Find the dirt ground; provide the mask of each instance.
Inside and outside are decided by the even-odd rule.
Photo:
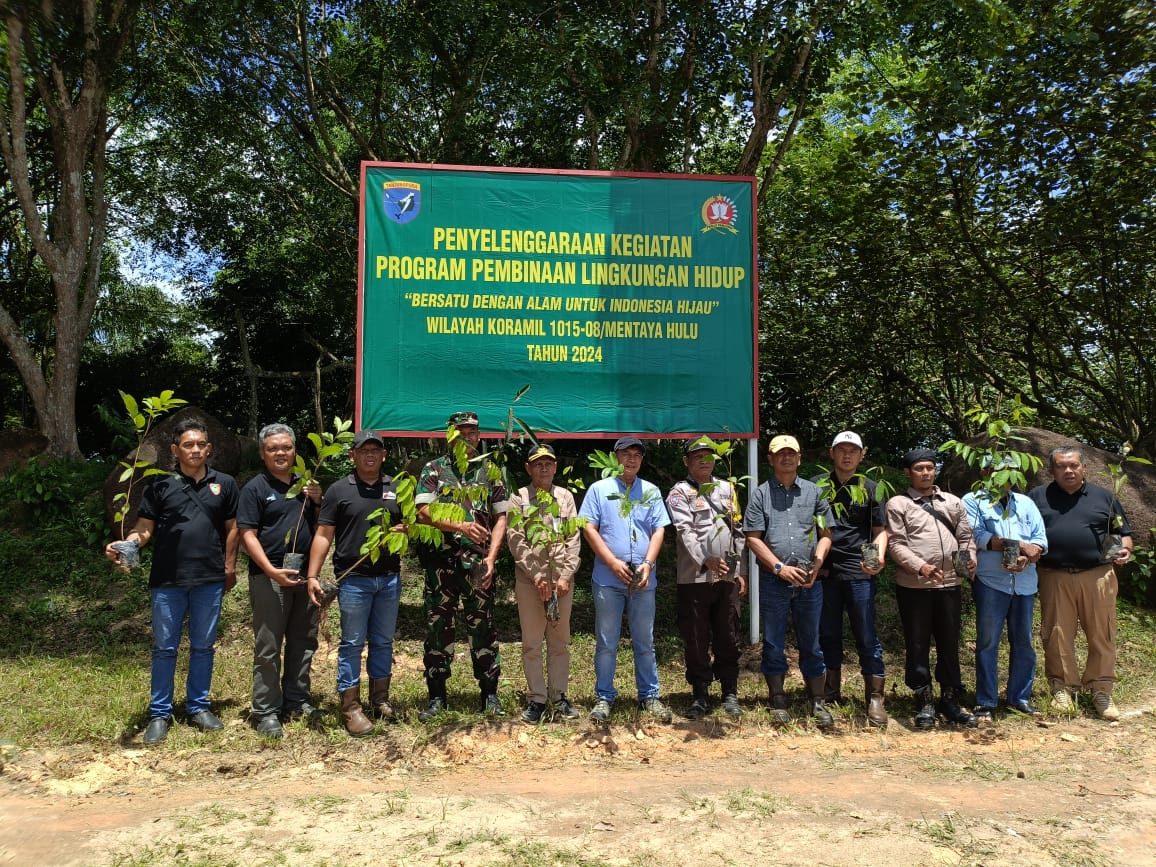
[[[822,736],[806,726],[781,729],[751,719],[736,724],[721,720],[608,727],[552,724],[532,729],[515,721],[437,729],[396,726],[366,740],[318,736],[293,724],[282,742],[252,749],[245,724],[237,720],[218,735],[188,735],[175,750],[69,748],[50,753],[8,749],[0,776],[0,864],[195,864],[582,865],[785,864],[1151,864],[1156,862],[1156,719],[1150,709],[1132,709],[1114,725],[1083,717],[1048,723],[1011,719],[980,730],[913,731],[895,719],[884,732],[870,731],[844,718],[837,733]]]

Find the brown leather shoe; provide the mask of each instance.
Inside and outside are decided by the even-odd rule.
[[[360,684],[343,690],[340,694],[342,716],[346,730],[351,736],[358,737],[366,736],[373,731],[374,725],[365,715],[360,700]]]
[[[867,718],[870,725],[876,727],[885,727],[888,722],[888,716],[884,708],[884,688],[885,680],[883,676],[864,676],[865,688],[865,702],[867,709]]]
[[[370,677],[369,684],[371,712],[374,718],[389,722],[396,721],[396,715],[390,703],[390,689],[391,677],[374,679]]]

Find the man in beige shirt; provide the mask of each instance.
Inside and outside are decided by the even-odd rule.
[[[541,720],[549,701],[555,716],[572,721],[580,716],[567,697],[570,657],[570,619],[573,598],[572,581],[579,564],[580,538],[579,526],[572,524],[568,533],[566,522],[576,520],[577,512],[573,495],[566,489],[553,484],[557,463],[554,450],[550,445],[540,444],[531,449],[525,467],[532,483],[518,490],[511,499],[507,542],[515,563],[516,596],[522,637],[521,646],[522,662],[527,684],[528,704],[522,715],[523,722],[534,725]],[[547,647],[546,664],[549,688],[543,672],[542,642]]]
[[[963,571],[970,581],[976,569],[973,533],[959,498],[936,487],[936,453],[928,448],[910,450],[904,458],[904,472],[912,484],[906,493],[892,496],[886,506],[889,554],[896,566],[896,596],[906,644],[906,685],[915,692],[918,710],[913,721],[917,729],[932,729],[936,720],[930,664],[930,647],[933,639],[936,647],[935,679],[942,686],[939,710],[948,722],[974,727],[977,719],[961,704],[964,695],[959,658],[962,603],[962,578],[957,572]]]

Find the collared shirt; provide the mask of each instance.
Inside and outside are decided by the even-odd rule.
[[[1086,482],[1076,491],[1068,495],[1055,481],[1032,490],[1028,495],[1039,509],[1049,540],[1049,551],[1040,562],[1044,567],[1086,569],[1105,563],[1101,551],[1110,525],[1119,517],[1121,524],[1110,531],[1126,537],[1133,534],[1120,502],[1114,499],[1107,489]]]
[[[506,540],[515,564],[515,578],[530,581],[549,576],[552,570],[554,580],[571,579],[578,568],[580,551],[580,530],[576,530],[573,534],[552,544],[535,547],[527,539],[524,525],[518,526],[511,520],[506,535]],[[549,492],[552,499],[558,506],[558,520],[563,521],[577,516],[575,501],[570,491],[562,487],[553,486]],[[520,488],[510,500],[510,513],[526,512],[538,505],[537,490],[532,485]],[[547,526],[554,527],[554,515],[539,511],[538,515]]]
[[[144,489],[138,516],[154,521],[154,552],[149,581],[149,587],[172,586],[191,586],[225,581],[224,566],[226,523],[235,517],[238,503],[238,488],[233,477],[209,468],[199,482],[179,472],[158,479]]]
[[[743,530],[747,533],[761,532],[763,540],[783,563],[793,559],[812,561],[817,539],[816,517],[822,517],[829,527],[831,519],[830,503],[822,498],[818,487],[812,482],[797,477],[790,486],[784,486],[775,476],[757,486],[749,501],[743,523]],[[772,575],[768,570],[761,568],[760,574]]]
[[[739,531],[741,520],[734,488],[729,482],[711,476],[707,493],[701,493],[700,488],[692,479],[683,480],[673,486],[667,497],[667,506],[676,532],[677,566],[676,580],[678,584],[710,583],[714,578],[703,562],[709,557],[723,558],[728,552],[740,555],[740,574],[745,574],[745,560],[742,555],[746,540]]]
[[[488,530],[492,530],[497,516],[506,513],[511,506],[504,476],[499,481],[491,481],[488,470],[492,465],[488,459],[479,462],[462,477],[458,475],[453,455],[446,455],[428,462],[422,469],[416,488],[415,502],[418,507],[435,503],[456,503],[466,511],[468,521],[480,524]],[[488,552],[488,541],[477,544],[461,533],[445,533],[441,551],[450,554],[461,553],[483,558]],[[480,495],[468,496],[469,489],[475,489]]]
[[[886,504],[887,528],[889,532],[888,551],[897,568],[895,579],[897,585],[915,589],[931,589],[957,586],[963,580],[955,574],[951,555],[958,550],[965,549],[975,556],[973,532],[960,499],[933,486],[931,493],[924,497],[915,488],[909,488],[906,494],[892,496]],[[942,570],[944,578],[940,581],[923,577],[918,573],[925,562]]]
[[[671,523],[658,487],[636,476],[629,492],[629,497],[634,503],[628,519],[622,516],[622,502],[621,498],[609,499],[614,495],[626,495],[626,485],[618,478],[601,479],[590,486],[585,494],[579,514],[597,528],[599,534],[615,557],[638,566],[645,559],[651,536],[659,529]],[[622,586],[621,582],[601,558],[595,557],[592,578],[594,584],[604,586]],[[657,585],[657,567],[651,570],[649,588]]]
[[[335,575],[340,576],[353,568],[353,574],[364,576],[380,576],[396,574],[400,571],[400,556],[383,549],[375,564],[368,556],[363,560],[361,550],[371,526],[380,525],[383,517],[387,527],[397,524],[401,517],[400,507],[397,501],[396,483],[390,476],[382,474],[375,483],[365,483],[355,472],[335,482],[326,490],[318,524],[334,527],[334,543],[333,564]],[[370,520],[370,515],[383,507],[389,515]]]
[[[1006,507],[1001,501],[993,501],[983,492],[971,492],[964,496],[962,501],[972,528],[977,549],[977,567],[976,578],[986,586],[1006,594],[1027,596],[1034,595],[1038,588],[1037,565],[1029,562],[1022,572],[1010,572],[1002,567],[1002,551],[987,550],[988,543],[994,537],[1017,540],[1047,548],[1047,540],[1043,521],[1038,509],[1027,495],[1010,491]]]
[[[239,529],[256,529],[257,539],[270,563],[276,566],[282,563],[284,556],[290,549],[308,556],[319,510],[302,491],[292,499],[286,499],[287,490],[301,477],[293,474],[288,484],[279,480],[266,469],[246,483],[241,491],[237,512],[237,525]],[[263,574],[256,564],[250,562],[250,574]]]
[[[886,517],[883,503],[877,498],[877,482],[860,474],[854,474],[843,484],[834,473],[817,475],[813,480],[817,485],[829,477],[833,486],[832,518],[829,525],[831,532],[831,547],[826,563],[832,573],[861,579],[870,577],[861,570],[862,557],[860,546],[873,540],[879,530],[886,526]],[[852,498],[850,489],[856,487],[862,483],[867,493],[867,502],[856,503]]]

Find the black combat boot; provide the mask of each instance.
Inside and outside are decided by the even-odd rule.
[[[709,713],[709,690],[706,684],[698,683],[692,684],[693,700],[685,715],[689,719],[695,720],[700,719]]]
[[[944,687],[942,691],[942,696],[939,706],[940,712],[948,722],[969,727],[976,727],[978,723],[977,717],[960,704],[964,697],[962,689]]]
[[[916,699],[917,711],[913,720],[915,728],[921,730],[929,730],[935,727],[936,715],[932,686],[928,685],[916,691]]]

